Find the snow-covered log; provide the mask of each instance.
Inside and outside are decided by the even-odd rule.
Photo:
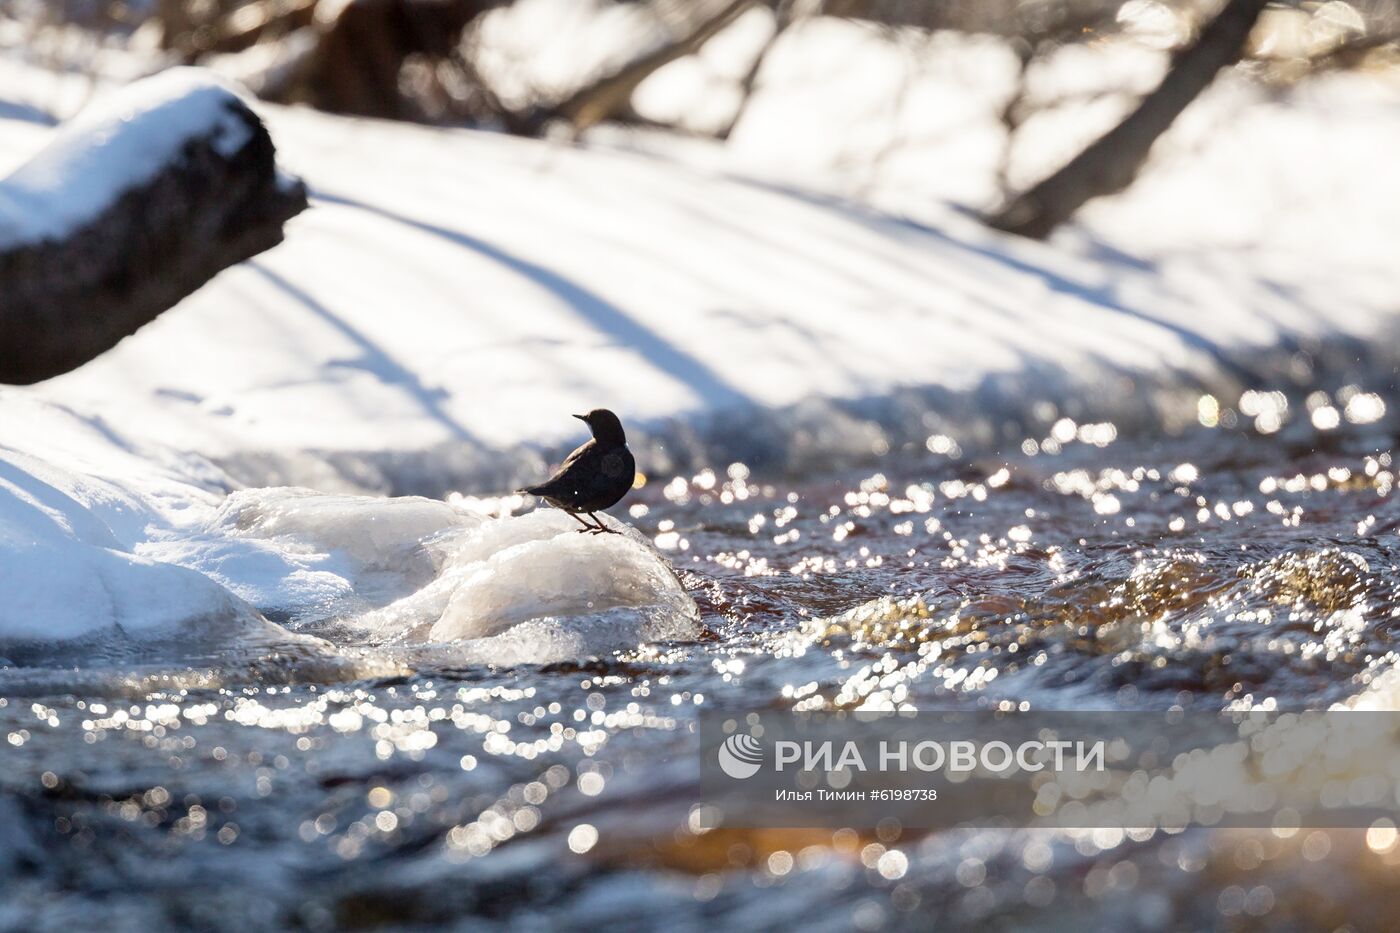
[[[0,383],[27,384],[66,372],[102,353],[195,290],[220,271],[280,243],[284,223],[307,205],[304,185],[277,170],[272,140],[239,92],[202,69],[176,68],[127,86],[90,107],[56,131],[48,146],[0,182],[0,379]]]

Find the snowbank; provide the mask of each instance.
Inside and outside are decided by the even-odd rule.
[[[255,622],[256,613],[206,577],[190,570],[149,561],[122,551],[111,530],[88,511],[85,500],[119,493],[55,471],[29,458],[17,457],[0,462],[0,536],[5,572],[0,579],[0,639],[6,641],[72,640],[107,630],[119,630],[134,638],[165,637],[179,624],[231,629]]]
[[[1400,145],[1400,91],[1358,77],[1305,89],[1288,102],[1242,107],[1242,90],[1225,86],[1190,117],[1197,151],[1167,163],[1052,245],[1006,240],[949,206],[905,192],[898,213],[778,180],[756,153],[777,147],[757,123],[729,156],[651,141],[653,153],[575,148],[484,133],[359,121],[296,110],[263,108],[283,160],[313,187],[313,209],[291,223],[285,245],[224,274],[103,358],[38,390],[43,397],[104,417],[115,433],[202,451],[245,484],[440,495],[453,488],[497,490],[540,475],[550,455],[578,440],[569,411],[602,404],[623,414],[648,474],[678,471],[705,459],[795,469],[949,434],[993,448],[1035,434],[1059,417],[1116,422],[1121,432],[1177,426],[1203,391],[1230,400],[1244,387],[1289,384],[1301,373],[1318,381],[1362,381],[1390,369],[1400,285],[1390,271],[1400,225],[1386,153]],[[956,177],[962,150],[947,167],[923,146],[929,176]],[[947,98],[971,72],[944,75]]]
[[[192,469],[182,481],[161,473],[158,458],[146,459],[114,445],[101,426],[58,408],[15,399],[4,393],[6,418],[0,430],[0,609],[0,655],[12,661],[52,654],[47,649],[58,645],[92,660],[120,655],[167,654],[172,641],[187,651],[234,647],[265,648],[311,643],[271,625],[252,607],[200,572],[139,556],[132,547],[154,527],[168,523],[164,517],[217,501],[208,489],[194,485],[200,470]],[[14,449],[20,437],[50,456],[46,460]],[[54,465],[67,459],[69,468]]]

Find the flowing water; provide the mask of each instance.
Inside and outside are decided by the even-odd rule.
[[[0,673],[0,929],[337,928],[473,927],[853,928],[955,926],[1129,929],[1394,925],[1400,852],[1394,829],[1241,831],[975,830],[917,833],[892,825],[815,830],[705,830],[696,822],[696,717],[702,709],[960,708],[1089,709],[1394,707],[1400,546],[1390,434],[1318,405],[1309,424],[1202,430],[1152,444],[1115,439],[1113,426],[1060,423],[1010,457],[964,456],[952,438],[930,438],[927,451],[891,453],[869,468],[785,479],[753,475],[745,465],[650,482],[629,499],[628,522],[672,565],[685,593],[642,573],[641,596],[599,580],[587,624],[621,634],[615,644],[557,638],[548,621],[496,617],[488,631],[474,631],[486,591],[497,608],[511,597],[485,550],[462,563],[475,597],[423,590],[408,603],[381,599],[364,624],[259,606],[291,629],[337,642],[335,656],[262,653],[66,670],[22,659]],[[529,546],[579,552],[522,576],[531,594],[586,585],[587,547],[639,547],[636,540],[547,537]],[[466,628],[382,631],[426,604],[433,619],[463,618]],[[509,500],[469,500],[472,509],[509,509]],[[481,542],[481,528],[465,528],[457,548]],[[515,518],[489,528],[527,529]]]

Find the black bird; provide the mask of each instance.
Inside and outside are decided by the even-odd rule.
[[[626,445],[625,433],[618,417],[608,409],[594,409],[587,414],[573,416],[587,423],[594,437],[571,453],[559,469],[546,482],[518,491],[539,497],[569,514],[582,526],[579,533],[619,533],[603,524],[594,513],[609,508],[619,502],[632,487],[635,477],[635,460]],[[594,523],[589,525],[579,514],[587,515]]]

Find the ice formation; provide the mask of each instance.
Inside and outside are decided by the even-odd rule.
[[[293,623],[337,623],[334,637],[374,645],[452,644],[500,636],[517,626],[527,626],[528,637],[517,633],[492,645],[475,645],[472,656],[495,663],[556,660],[649,641],[691,638],[695,633],[696,608],[667,563],[635,532],[601,536],[583,535],[564,514],[544,509],[524,516],[491,519],[457,510],[442,502],[418,497],[382,498],[326,495],[303,489],[275,488],[237,491],[197,533],[148,547],[165,559],[199,569],[270,614]]]

